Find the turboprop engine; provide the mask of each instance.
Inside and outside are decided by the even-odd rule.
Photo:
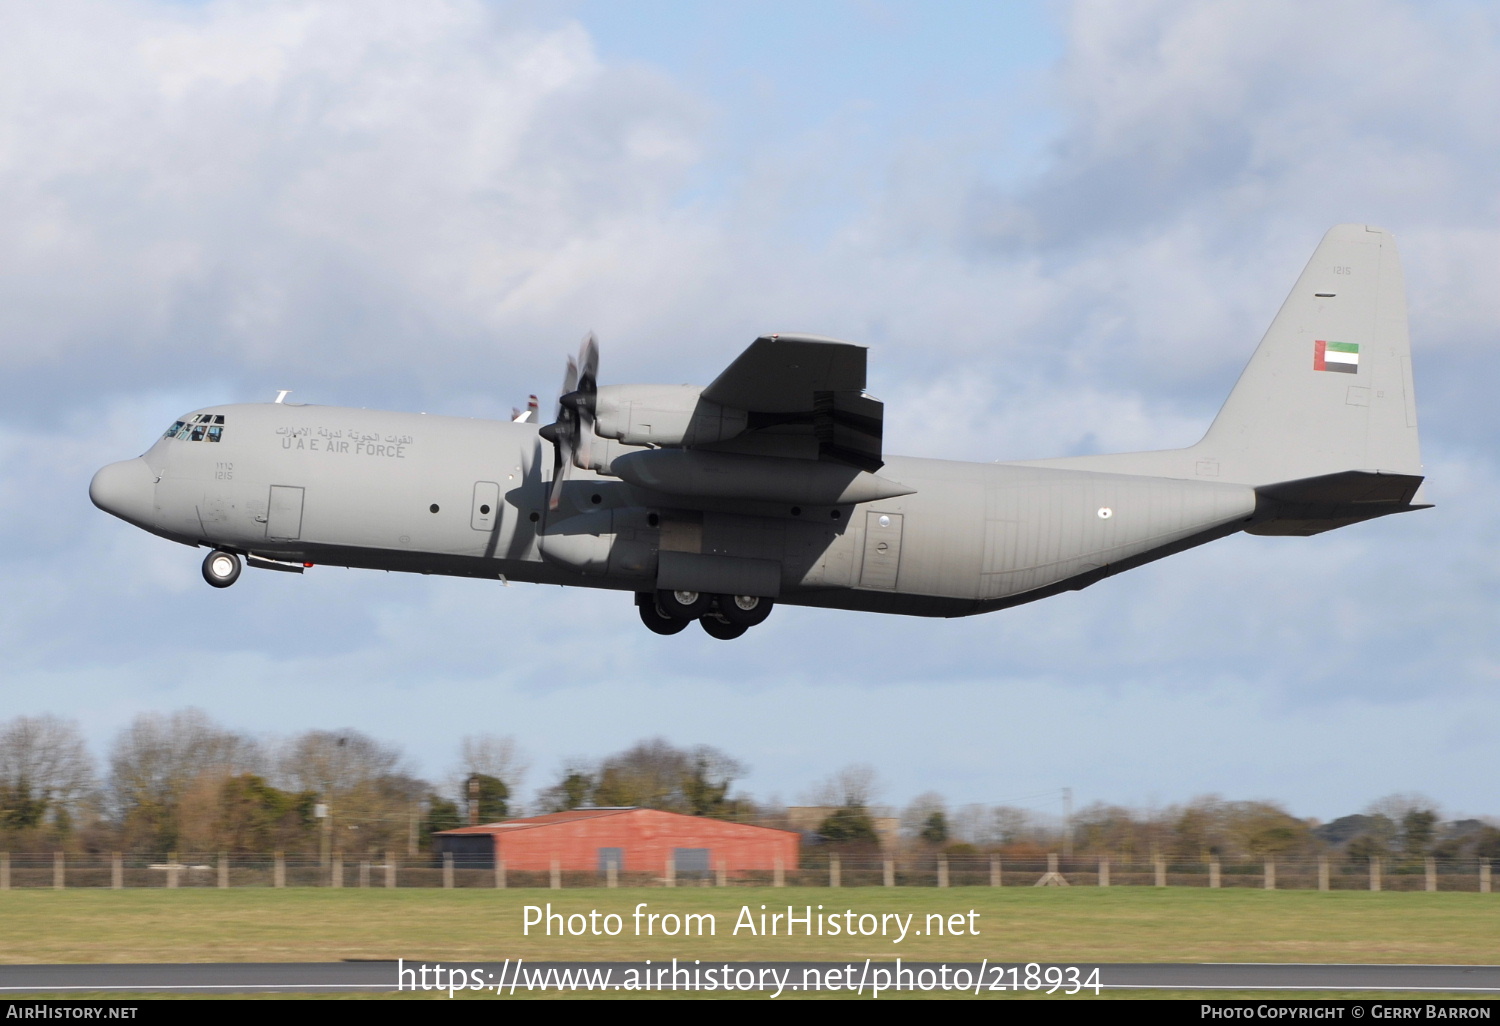
[[[709,444],[735,437],[746,430],[749,414],[702,398],[702,387],[686,385],[615,385],[599,387],[594,402],[594,430],[600,437],[614,439],[627,445],[684,446]]]

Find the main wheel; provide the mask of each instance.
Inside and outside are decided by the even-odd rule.
[[[710,636],[720,640],[732,640],[740,637],[750,628],[746,626],[729,623],[713,615],[703,616],[699,621],[703,628]]]
[[[678,591],[661,590],[656,593],[656,604],[664,615],[678,619],[689,620],[696,619],[708,613],[713,601],[712,596],[694,591]]]
[[[207,583],[217,588],[227,588],[236,582],[241,573],[242,565],[238,555],[220,550],[213,550],[205,559],[202,566],[202,574]]]
[[[645,601],[637,603],[638,612],[644,625],[653,632],[662,635],[673,635],[685,629],[691,620],[665,616],[657,607],[654,596],[644,595]]]
[[[716,610],[719,617],[725,622],[747,628],[760,625],[770,614],[775,601],[764,597],[737,595],[718,595],[716,599]]]

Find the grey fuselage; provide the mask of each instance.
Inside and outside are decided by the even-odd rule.
[[[1250,485],[1032,466],[889,457],[880,474],[913,490],[896,498],[832,507],[685,498],[656,493],[611,477],[569,468],[558,510],[547,510],[554,455],[534,424],[279,403],[214,406],[183,418],[222,417],[217,441],[164,436],[137,460],[107,466],[94,481],[94,501],[110,512],[165,538],[292,564],[331,565],[646,592],[657,589],[665,552],[721,557],[728,566],[758,568],[782,603],[932,616],[959,616],[984,612],[1082,587],[1111,574],[1240,530],[1254,519],[1258,498]]]

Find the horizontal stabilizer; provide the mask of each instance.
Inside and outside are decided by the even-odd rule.
[[[1250,534],[1308,536],[1354,523],[1400,512],[1429,508],[1430,504],[1412,502],[1423,480],[1421,476],[1362,471],[1348,471],[1263,486],[1256,489],[1257,504],[1254,522],[1245,530]]]

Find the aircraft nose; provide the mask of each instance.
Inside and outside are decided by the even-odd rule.
[[[100,469],[93,477],[89,491],[92,502],[100,509],[138,526],[149,525],[154,518],[154,491],[156,475],[142,458],[138,458],[110,464]]]

